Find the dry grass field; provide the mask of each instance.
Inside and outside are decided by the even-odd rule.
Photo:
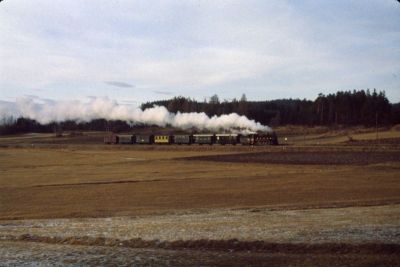
[[[34,258],[29,255],[31,241],[41,242],[42,253],[63,256],[63,265],[94,265],[93,251],[98,251],[102,264],[118,264],[123,263],[157,265],[229,265],[250,262],[254,265],[298,266],[317,265],[400,265],[400,132],[395,130],[381,130],[378,141],[373,130],[359,130],[331,132],[317,130],[290,136],[288,129],[281,129],[282,136],[287,135],[286,145],[273,147],[217,146],[126,146],[101,144],[102,133],[85,133],[81,136],[55,138],[51,135],[33,134],[0,138],[0,240],[0,258],[10,266]],[[39,257],[30,263],[55,263]],[[83,253],[73,254],[75,245],[81,245]],[[81,259],[64,256],[72,254]],[[154,255],[154,261],[149,260],[150,255]]]

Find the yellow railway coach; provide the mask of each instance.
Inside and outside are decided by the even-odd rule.
[[[169,144],[173,143],[173,136],[167,135],[155,135],[154,138],[154,143],[157,144]]]

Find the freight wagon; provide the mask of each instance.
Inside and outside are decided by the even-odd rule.
[[[118,136],[114,134],[111,134],[104,137],[104,143],[107,144],[117,144],[119,142],[118,137]]]

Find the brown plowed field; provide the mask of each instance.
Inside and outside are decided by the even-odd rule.
[[[282,152],[277,151],[257,153],[241,153],[242,148],[235,154],[230,154],[232,147],[201,151],[197,146],[194,150],[143,150],[143,148],[126,150],[114,149],[103,150],[95,149],[60,149],[10,148],[0,150],[0,168],[2,172],[0,179],[0,218],[5,219],[15,218],[82,217],[146,214],[186,209],[233,208],[266,206],[272,208],[300,208],[336,206],[371,205],[400,202],[399,163],[399,152],[387,151],[376,152],[344,151],[324,151],[316,152],[314,148],[298,148],[302,151]]]
[[[287,152],[268,152],[248,153],[244,153],[228,155],[216,155],[191,157],[185,158],[188,160],[202,160],[218,162],[244,162],[253,163],[276,164],[300,164],[304,165],[308,164],[323,165],[364,165],[391,162],[400,162],[400,152],[386,152],[364,151],[338,151],[334,152],[330,151],[289,151]]]
[[[0,140],[0,233],[23,237],[17,241],[0,241],[0,259],[10,265],[27,262],[34,264],[53,264],[46,255],[53,255],[55,259],[61,257],[73,264],[127,264],[130,260],[122,252],[140,259],[153,257],[160,260],[150,261],[133,260],[131,264],[176,265],[242,265],[249,263],[256,265],[279,266],[295,265],[301,266],[314,265],[391,266],[400,265],[398,256],[390,251],[392,247],[398,252],[400,187],[400,152],[397,146],[360,145],[354,146],[343,144],[265,147],[223,146],[109,146],[101,144],[51,141],[52,136],[35,136],[34,142],[29,138],[8,137]],[[73,257],[75,241],[85,239],[88,232],[94,240],[115,241],[116,246],[97,247],[104,244],[85,244],[81,248],[82,253]],[[150,237],[144,241],[155,245],[147,248],[135,247],[119,247],[119,239],[136,233],[133,238]],[[23,236],[38,231],[39,252],[32,256],[31,250],[32,242]],[[257,251],[257,246],[269,245],[286,248],[279,251]],[[55,244],[44,244],[45,240],[58,240],[57,236],[64,232],[68,235]],[[244,250],[234,252],[236,244],[245,246]],[[104,262],[92,257],[96,254],[104,256]],[[312,244],[333,241],[332,246]],[[304,241],[305,252],[301,245],[295,247],[294,243]],[[20,261],[13,261],[15,254],[21,255]],[[366,247],[374,249],[360,251],[356,249]],[[171,246],[165,251],[160,244]],[[219,252],[212,249],[221,245]],[[240,242],[233,240],[240,237]]]

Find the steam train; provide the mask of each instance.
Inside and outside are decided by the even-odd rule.
[[[212,145],[216,144],[223,145],[237,145],[237,144],[253,146],[268,145],[278,145],[278,140],[277,135],[273,132],[269,133],[256,133],[244,135],[240,134],[225,133],[215,134],[194,134],[160,135],[156,134],[152,135],[136,134],[138,135],[122,134],[119,135],[111,134],[104,137],[104,144],[122,144],[131,145],[136,144],[141,145],[149,145],[153,144],[160,145],[168,145],[172,144],[181,145],[190,145],[194,144],[201,145]]]

